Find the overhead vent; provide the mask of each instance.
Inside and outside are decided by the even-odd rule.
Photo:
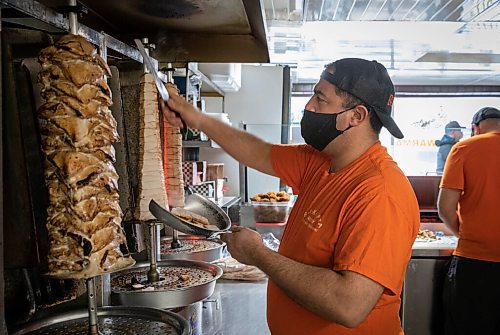
[[[237,63],[198,63],[198,69],[203,73],[216,85],[224,92],[237,92],[241,87],[241,64]]]

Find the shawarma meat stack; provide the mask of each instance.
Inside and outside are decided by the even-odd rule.
[[[185,202],[184,181],[182,167],[182,136],[179,127],[172,126],[165,118],[163,119],[164,139],[164,150],[163,154],[164,160],[164,168],[166,189],[168,197],[168,202],[171,207],[184,207]],[[166,83],[166,87],[170,95],[178,95],[178,90],[174,83]]]
[[[149,73],[142,75],[140,86],[140,118],[139,157],[139,197],[135,217],[142,221],[146,221],[156,219],[149,211],[149,202],[153,199],[161,206],[168,209],[167,194],[165,187],[165,181],[163,169],[162,154],[160,131],[160,124],[157,89],[155,83],[153,75]]]
[[[116,122],[109,109],[112,103],[111,91],[104,77],[112,75],[106,63],[97,53],[96,48],[82,37],[74,35],[65,35],[54,45],[44,49],[38,54],[42,69],[38,78],[42,86],[41,93],[46,102],[39,108],[38,115],[42,140],[42,148],[45,158],[45,180],[49,195],[49,202],[47,222],[50,244],[48,259],[49,275],[61,278],[87,278],[128,267],[134,263],[128,252],[125,236],[121,226],[122,214],[119,204],[119,197],[117,184],[118,176],[113,165],[115,158],[113,143],[119,140]]]

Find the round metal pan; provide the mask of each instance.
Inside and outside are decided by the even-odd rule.
[[[204,228],[182,219],[170,213],[153,200],[150,201],[149,206],[150,211],[158,220],[179,231],[189,235],[193,235],[209,237],[213,237],[218,234],[227,231],[231,226],[231,221],[228,215],[218,206],[214,202],[199,194],[191,194],[186,197],[184,209],[207,218],[210,224],[218,227],[218,230],[213,230]]]
[[[181,243],[181,247],[177,249],[171,249],[172,237],[165,237],[160,240],[160,259],[165,260],[188,260],[208,262],[210,263],[223,257],[224,250],[226,245],[221,239],[208,239],[198,236],[180,235],[177,240]],[[196,245],[197,241],[201,244],[210,244],[212,248],[206,249],[198,249],[191,247]],[[171,251],[166,253],[165,250]]]
[[[191,335],[191,328],[188,322],[182,317],[175,313],[154,308],[138,307],[103,307],[98,309],[98,323],[100,333],[108,335],[148,334]],[[89,335],[89,318],[88,309],[83,310],[78,310],[62,313],[56,315],[31,322],[14,331],[12,335],[22,335],[26,334],[33,335]]]
[[[189,305],[195,302],[203,300],[211,296],[215,288],[216,280],[222,276],[222,269],[215,265],[204,262],[181,260],[165,260],[157,262],[157,266],[160,273],[169,273],[170,269],[184,268],[189,272],[190,268],[194,271],[201,270],[212,275],[210,278],[201,283],[196,283],[196,278],[193,278],[194,284],[191,286],[176,288],[155,288],[151,290],[135,290],[131,288],[116,287],[113,283],[119,281],[118,276],[123,276],[121,279],[130,277],[139,271],[143,279],[149,268],[149,262],[144,262],[137,265],[120,273],[116,273],[111,276],[111,301],[113,305],[138,306],[146,306],[164,309],[181,307]],[[161,285],[161,281],[155,284]]]

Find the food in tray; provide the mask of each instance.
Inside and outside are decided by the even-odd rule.
[[[187,221],[197,226],[202,228],[216,231],[220,229],[215,225],[211,224],[210,224],[209,220],[205,217],[187,210],[182,208],[176,208],[178,207],[171,209],[171,214],[172,214],[185,221]]]
[[[251,197],[255,221],[263,223],[274,223],[285,222],[288,218],[290,207],[290,195],[283,191],[278,192],[270,192],[257,194]]]
[[[426,229],[419,229],[416,240],[419,241],[430,241],[439,239],[439,238],[433,231]]]
[[[280,192],[273,192],[261,193],[257,194],[250,198],[252,201],[259,202],[289,202],[290,198],[289,194],[283,191],[278,191]]]
[[[111,280],[111,288],[113,292],[117,293],[129,291],[164,291],[182,289],[202,285],[212,281],[217,278],[213,273],[205,269],[191,267],[177,266],[161,266],[157,267],[160,274],[160,281],[151,283],[148,282],[147,275],[149,267],[139,268],[141,269],[126,270],[112,275]]]
[[[187,239],[188,240],[182,240],[181,247],[172,249],[171,246],[171,239],[166,239],[161,241],[160,248],[162,254],[168,254],[189,253],[193,253],[211,250],[222,247],[222,244],[215,241],[208,240],[202,239],[191,240]]]
[[[50,242],[48,257],[49,275],[61,278],[88,278],[127,267],[135,262],[128,253],[124,232],[121,226],[122,212],[120,208],[117,182],[118,176],[113,165],[115,158],[113,144],[119,140],[116,122],[109,108],[112,104],[111,91],[104,76],[111,76],[111,72],[105,61],[98,55],[95,47],[80,36],[70,34],[61,37],[55,45],[47,47],[40,52],[38,58],[42,68],[38,76],[38,81],[41,85],[41,95],[46,101],[38,110],[38,115],[44,159],[44,175],[49,197],[46,223]]]
[[[188,274],[183,274],[179,275],[179,277],[182,281],[186,282],[184,281],[188,281],[191,280],[192,276]]]

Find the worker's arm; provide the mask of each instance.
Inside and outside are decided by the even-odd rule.
[[[256,266],[266,273],[273,282],[278,286],[292,299],[299,305],[331,322],[335,322],[350,328],[356,327],[364,321],[379,299],[384,290],[382,285],[360,274],[350,271],[334,271],[330,269],[313,266],[300,263],[283,256],[263,245],[259,234],[249,229],[236,227],[232,234],[224,234],[221,238],[227,242],[229,250],[232,256],[241,262]]]
[[[228,154],[243,164],[264,173],[271,175],[276,175],[272,167],[271,158],[271,144],[260,139],[253,135],[222,122],[203,113],[189,103],[183,98],[179,96],[171,95],[166,107],[162,100],[161,105],[168,120],[171,124],[182,127],[182,120],[173,111],[178,112],[186,124],[192,128],[202,131],[211,139],[221,146]]]
[[[441,188],[439,192],[437,204],[439,216],[446,226],[452,231],[454,235],[458,236],[459,232],[459,222],[457,212],[458,204],[462,191],[457,189]]]

